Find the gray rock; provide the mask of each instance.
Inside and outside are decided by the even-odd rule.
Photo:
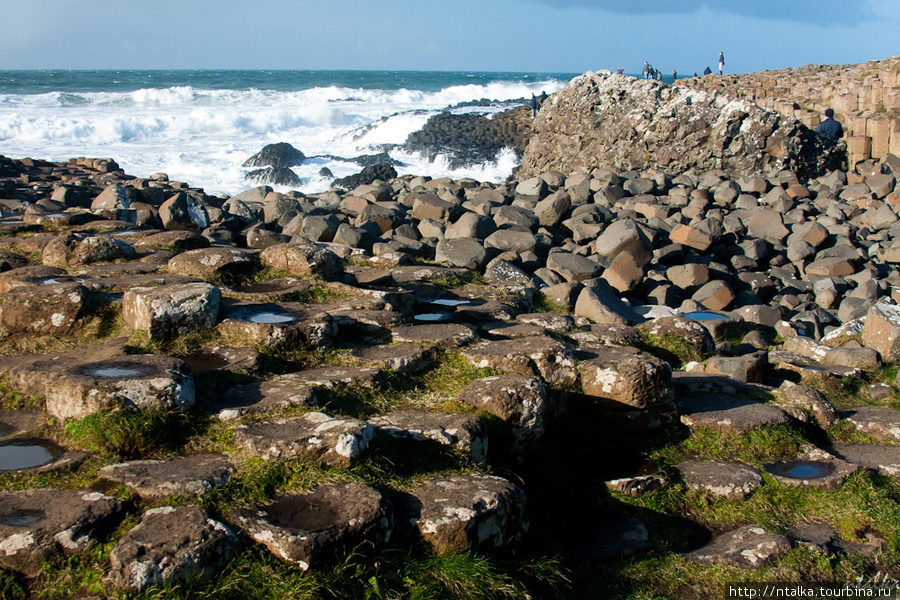
[[[900,411],[882,406],[862,406],[840,411],[840,417],[848,420],[859,432],[885,441],[900,442]]]
[[[486,462],[488,446],[488,435],[487,426],[481,418],[475,415],[437,413],[406,410],[397,410],[370,418],[367,423],[376,429],[393,437],[432,442],[455,449],[470,457],[473,461],[481,463]]]
[[[462,354],[468,363],[478,368],[491,368],[507,374],[515,374],[540,377],[546,384],[557,387],[569,387],[575,384],[577,377],[576,363],[571,349],[552,338],[540,336],[517,339],[485,342],[463,349]]]
[[[488,261],[488,254],[486,249],[477,239],[464,237],[456,237],[439,241],[435,249],[435,261],[441,264],[473,270],[482,270]]]
[[[264,459],[292,459],[343,467],[351,466],[360,460],[374,439],[374,431],[370,425],[356,419],[334,418],[319,412],[311,412],[297,417],[270,422],[261,422],[250,425],[242,425],[234,430],[233,438],[236,446]]]
[[[234,473],[234,467],[225,456],[218,454],[199,454],[168,460],[141,460],[104,466],[100,471],[100,477],[123,484],[132,489],[144,499],[159,499],[172,496],[189,497],[200,496],[226,483]]]
[[[752,428],[770,425],[786,424],[788,420],[784,412],[775,407],[763,404],[743,401],[735,398],[710,396],[678,398],[676,402],[682,423],[692,428],[703,427],[726,432],[746,432]]]
[[[123,319],[132,329],[149,333],[150,339],[164,339],[202,330],[215,326],[218,316],[221,293],[216,286],[205,283],[191,283],[151,287],[135,287],[124,293],[122,304]]]
[[[141,591],[150,586],[170,584],[196,577],[202,579],[214,578],[238,551],[238,541],[235,535],[223,524],[210,518],[204,510],[197,506],[166,506],[146,511],[139,524],[125,534],[110,553],[110,577],[117,588]]]
[[[16,287],[0,295],[0,337],[22,333],[66,335],[78,329],[86,310],[89,297],[87,288],[77,283],[66,283],[55,285],[35,285]]]
[[[252,538],[280,558],[304,571],[334,563],[342,559],[348,554],[376,548],[389,539],[393,529],[393,512],[390,502],[375,489],[360,483],[342,483],[320,486],[311,493],[278,495],[269,504],[253,509],[235,509],[230,514],[231,518]]]
[[[525,497],[523,490],[501,477],[476,475],[458,475],[428,480],[411,492],[412,498],[409,521],[415,525],[425,542],[437,553],[459,552],[477,548],[487,549],[498,548],[517,540],[524,531]]]
[[[831,450],[832,454],[846,461],[888,477],[900,478],[900,446],[875,444],[836,444]]]
[[[512,426],[513,434],[519,444],[526,445],[540,440],[544,433],[544,420],[547,409],[547,391],[538,379],[520,375],[502,375],[477,379],[466,386],[458,395],[458,399],[478,409],[498,417]]]
[[[714,460],[710,461],[687,461],[679,463],[675,466],[688,486],[694,489],[707,492],[719,498],[727,500],[738,500],[746,498],[763,484],[763,479],[758,469],[743,463],[723,460]]]
[[[261,267],[257,255],[235,248],[204,248],[184,252],[173,257],[168,263],[168,268],[171,273],[204,277],[223,275],[247,275],[255,273]]]
[[[0,493],[0,566],[30,576],[39,575],[43,561],[62,554],[70,555],[86,551],[96,546],[125,516],[124,508],[118,499],[102,494],[85,490],[36,489],[21,491]]]
[[[721,535],[717,537],[709,544],[686,555],[688,559],[701,564],[712,565],[722,564],[733,565],[743,568],[755,569],[771,565],[791,549],[790,543],[786,537],[780,535],[769,533],[757,525],[751,524]]]

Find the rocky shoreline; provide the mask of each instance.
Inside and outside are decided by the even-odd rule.
[[[708,586],[745,579],[747,570],[778,581],[805,576],[810,552],[833,565],[821,578],[886,573],[900,579],[897,488],[900,405],[891,367],[900,357],[900,275],[899,158],[860,162],[849,172],[829,169],[832,160],[778,160],[795,156],[832,156],[802,129],[752,107],[717,134],[713,120],[692,121],[698,146],[661,164],[657,153],[617,168],[597,164],[589,129],[603,122],[604,86],[626,84],[588,74],[542,107],[518,178],[498,184],[405,175],[311,195],[255,187],[231,198],[215,197],[164,176],[131,178],[110,159],[74,159],[66,163],[0,158],[0,376],[5,396],[0,447],[53,447],[52,457],[39,465],[10,467],[0,475],[0,558],[7,588],[36,596],[72,574],[65,556],[89,554],[103,573],[96,585],[68,590],[73,596],[140,592],[153,585],[212,587],[265,559],[304,576],[328,572],[352,555],[365,579],[344,598],[411,594],[410,582],[392,578],[377,566],[399,548],[418,557],[472,555],[531,561],[557,556],[563,567],[545,578],[506,573],[510,597],[595,597],[610,585],[683,598],[722,593]],[[646,132],[674,109],[658,84],[637,80],[627,91],[644,105]],[[147,435],[134,442],[90,431],[139,422]],[[576,103],[597,118],[576,135],[562,119]],[[851,514],[829,513],[863,487],[869,504]],[[739,137],[753,119],[773,124],[767,135]],[[644,560],[665,564],[632,576],[629,567]],[[714,114],[693,92],[692,110]],[[255,476],[286,471],[263,486]],[[792,494],[793,510],[771,504]],[[703,147],[721,168],[702,162]]]

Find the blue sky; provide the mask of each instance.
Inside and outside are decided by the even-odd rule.
[[[897,34],[900,29],[900,3],[896,0],[479,0],[381,0],[65,0],[0,0],[0,69],[70,68],[74,69],[175,68],[346,69],[580,72],[623,66],[627,72],[637,73],[645,59],[668,75],[674,69],[684,75],[712,67],[720,50],[726,54],[726,72],[747,72],[815,64],[856,63],[898,55]]]

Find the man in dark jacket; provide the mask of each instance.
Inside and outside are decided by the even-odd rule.
[[[837,121],[833,118],[834,114],[834,110],[830,108],[825,110],[824,114],[826,119],[819,124],[817,128],[817,133],[822,137],[831,141],[836,142],[842,137],[844,133],[841,123]]]

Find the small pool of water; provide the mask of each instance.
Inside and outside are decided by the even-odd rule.
[[[132,367],[108,365],[110,366],[98,366],[85,369],[83,373],[90,376],[101,378],[111,378],[132,377],[144,374],[146,370]]]
[[[296,320],[295,316],[290,315],[270,310],[262,310],[260,311],[244,311],[232,316],[234,318],[241,321],[256,323],[270,324],[285,323],[291,322]]]
[[[690,312],[684,313],[681,316],[688,319],[697,320],[712,320],[727,319],[728,317],[719,314],[706,312]]]
[[[5,444],[0,446],[0,471],[4,471],[25,469],[37,467],[51,462],[54,458],[54,454],[45,446],[38,444]]]
[[[140,230],[124,230],[123,231],[113,232],[106,235],[117,237],[120,236],[129,236],[144,233]]]
[[[431,304],[443,306],[466,306],[472,303],[470,300],[458,299],[434,299],[427,302]]]
[[[424,322],[444,322],[448,321],[452,319],[452,313],[440,312],[435,313],[425,313],[414,315],[414,320]]]
[[[834,465],[830,463],[818,461],[809,461],[795,460],[770,464],[765,466],[766,471],[774,475],[795,479],[802,479],[802,480],[823,478],[831,475],[834,471]]]

